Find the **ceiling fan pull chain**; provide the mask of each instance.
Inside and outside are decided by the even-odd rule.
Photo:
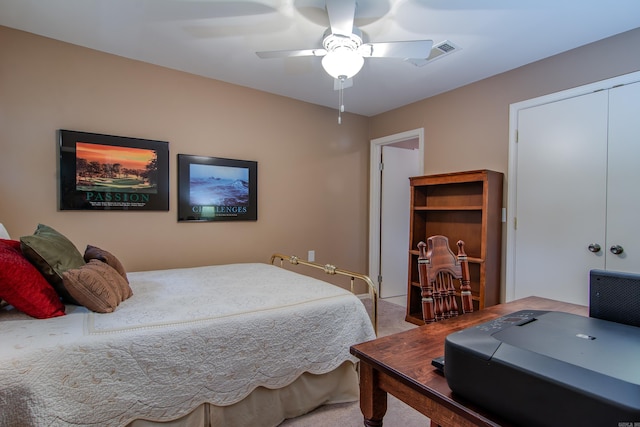
[[[339,107],[338,124],[341,124],[341,113],[344,112],[344,97],[343,93],[344,87],[345,76],[340,76],[339,79],[340,83],[339,92]]]

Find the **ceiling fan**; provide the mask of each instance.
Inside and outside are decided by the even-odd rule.
[[[345,111],[342,102],[342,89],[346,87],[345,83],[362,69],[365,59],[370,57],[407,59],[414,58],[427,58],[430,54],[433,42],[429,40],[365,43],[362,31],[354,26],[356,7],[356,0],[326,0],[325,5],[329,20],[330,27],[324,32],[322,47],[298,50],[261,51],[256,53],[261,59],[311,56],[322,57],[322,65],[325,71],[339,82],[340,96],[340,112]]]

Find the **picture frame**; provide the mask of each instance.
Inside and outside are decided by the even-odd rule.
[[[253,161],[191,155],[178,154],[178,222],[252,221],[257,221],[257,162]]]
[[[59,151],[59,210],[169,211],[169,155],[168,142],[60,129],[58,133]]]

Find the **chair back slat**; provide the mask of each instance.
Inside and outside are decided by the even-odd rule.
[[[437,235],[428,238],[426,244],[422,241],[418,245],[419,256],[418,264],[422,301],[423,318],[426,324],[460,315],[457,301],[455,283],[459,283],[462,314],[472,312],[473,308],[467,255],[464,250],[464,243],[461,239],[457,242],[458,250],[457,257],[450,248],[447,236]]]

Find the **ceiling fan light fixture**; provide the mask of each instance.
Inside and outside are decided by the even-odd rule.
[[[364,58],[356,51],[347,47],[340,46],[328,52],[322,59],[322,65],[325,71],[331,76],[336,79],[347,79],[352,77],[358,73],[362,69],[364,62]]]

